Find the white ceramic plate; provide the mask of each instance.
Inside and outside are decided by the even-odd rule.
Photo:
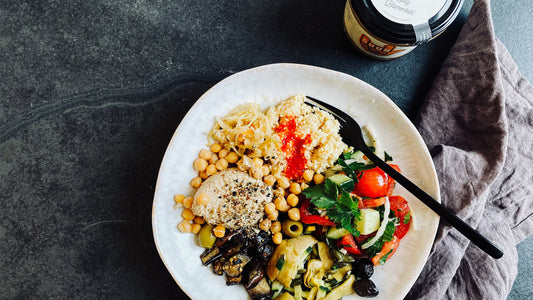
[[[249,299],[248,294],[242,286],[227,287],[223,276],[215,276],[210,268],[202,265],[199,256],[204,250],[198,246],[194,235],[180,233],[175,226],[181,221],[181,209],[173,209],[173,196],[178,193],[188,195],[194,194],[188,182],[196,175],[192,168],[192,163],[200,149],[207,146],[207,133],[213,124],[215,116],[222,116],[239,104],[255,102],[266,108],[298,93],[311,96],[334,105],[352,115],[362,126],[367,125],[373,130],[383,148],[394,158],[394,162],[400,166],[403,174],[428,193],[440,201],[437,177],[430,155],[420,135],[406,116],[386,95],[363,81],[343,73],[311,66],[292,64],[272,64],[243,71],[230,76],[214,86],[197,101],[180,123],[167,149],[160,168],[154,197],[152,217],[154,240],[162,260],[181,289],[193,299]],[[381,294],[375,299],[403,299],[422,270],[434,239],[439,217],[397,184],[396,193],[406,197],[413,212],[413,225],[393,257],[383,266],[377,267],[373,279]],[[355,294],[343,299],[359,299]]]

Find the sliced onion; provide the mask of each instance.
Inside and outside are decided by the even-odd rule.
[[[362,249],[366,249],[370,247],[382,236],[385,231],[387,224],[389,221],[390,206],[389,197],[387,197],[389,196],[385,197],[385,201],[384,208],[385,208],[384,213],[384,218],[377,231],[375,236],[372,238],[367,242],[361,246]]]

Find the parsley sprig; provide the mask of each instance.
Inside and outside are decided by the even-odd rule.
[[[354,220],[360,218],[360,212],[358,208],[358,200],[356,197],[352,197],[349,193],[341,188],[331,180],[326,179],[324,183],[310,187],[303,191],[304,195],[310,199],[311,203],[317,207],[326,211],[326,214],[333,222],[338,223],[352,234],[359,237],[359,231],[354,226]]]
[[[338,158],[337,162],[342,168],[346,175],[353,179],[356,183],[358,180],[357,175],[360,174],[360,171],[371,169],[375,167],[375,165],[371,163],[369,164],[362,163],[355,160],[351,159],[351,156],[352,152],[346,152],[348,153],[344,153]]]

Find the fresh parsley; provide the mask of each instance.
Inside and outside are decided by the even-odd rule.
[[[392,156],[390,156],[385,150],[384,153],[385,162],[392,162],[393,160]]]
[[[326,214],[332,222],[341,224],[342,227],[346,229],[356,237],[360,234],[354,226],[354,220],[360,218],[360,212],[358,208],[358,199],[350,195],[350,193],[342,189],[332,181],[327,178],[324,183],[310,187],[303,191],[304,195],[309,198],[312,204],[321,209],[326,210]]]
[[[338,158],[337,162],[342,168],[342,169],[346,175],[354,180],[354,182],[358,182],[358,177],[362,174],[361,170],[362,171],[374,168],[376,166],[373,164],[367,164],[359,162],[355,160],[351,159],[351,152],[347,152],[349,153],[344,153]]]
[[[409,212],[404,216],[403,220],[403,224],[408,224],[410,221],[411,217],[411,213]]]

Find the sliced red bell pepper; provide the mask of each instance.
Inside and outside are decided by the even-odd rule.
[[[380,252],[375,255],[375,256],[371,258],[372,263],[376,266],[382,264],[384,264],[386,260],[390,259],[395,252],[399,245],[400,241],[400,239],[395,236],[394,235],[392,241],[385,242]]]
[[[300,206],[300,221],[306,224],[314,224],[328,226],[334,226],[337,224],[334,222],[329,220],[324,217],[317,215],[311,214],[308,210],[308,209],[310,205],[310,200],[306,198],[302,201],[302,202]]]
[[[337,242],[339,247],[344,249],[349,253],[353,255],[359,255],[363,253],[356,243],[354,238],[352,234],[348,234],[344,236]]]
[[[359,209],[364,208],[372,208],[380,206],[385,204],[386,200],[386,198],[384,197],[378,197],[380,198],[362,199],[359,201],[358,206]]]

